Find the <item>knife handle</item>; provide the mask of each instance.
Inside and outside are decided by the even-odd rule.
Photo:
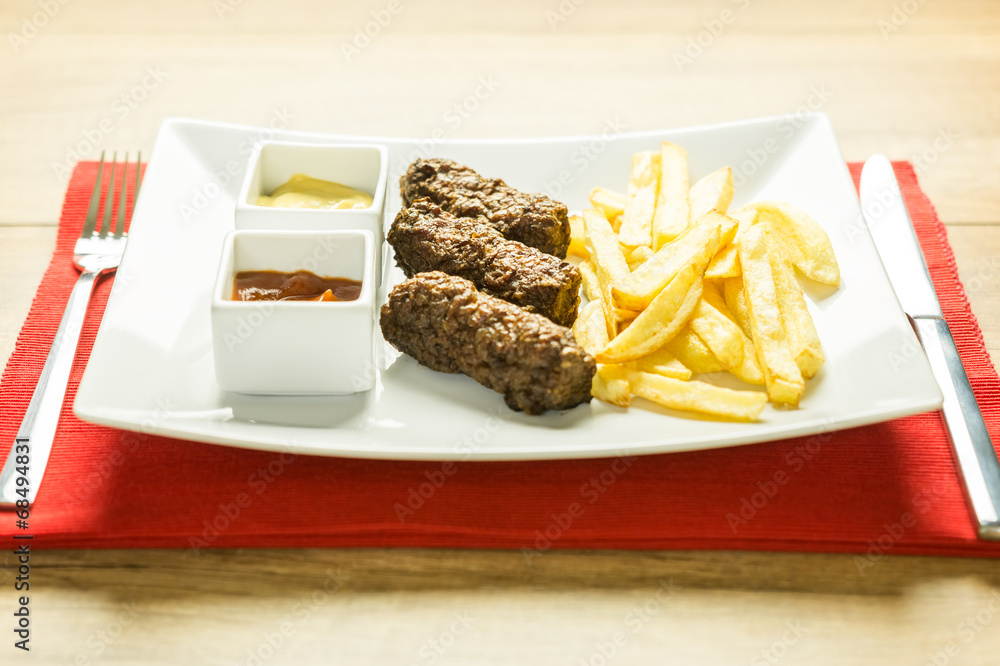
[[[1000,465],[988,431],[960,358],[948,324],[942,317],[915,317],[912,321],[936,379],[943,393],[943,415],[976,520],[980,539],[1000,540]]]

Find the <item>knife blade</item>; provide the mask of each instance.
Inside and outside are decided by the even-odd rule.
[[[925,261],[890,161],[884,155],[874,155],[866,161],[861,174],[860,197],[863,214],[893,289],[904,311],[910,319],[927,356],[933,373],[944,395],[942,411],[980,538],[1000,541],[1000,464],[947,323],[944,317]]]

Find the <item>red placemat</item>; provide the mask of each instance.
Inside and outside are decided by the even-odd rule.
[[[0,536],[13,545],[12,534],[33,534],[35,548],[178,547],[425,546],[521,549],[528,560],[552,548],[725,549],[855,552],[860,571],[884,553],[1000,556],[1000,545],[977,541],[939,413],[931,413],[836,433],[711,451],[617,459],[479,463],[401,462],[312,457],[250,451],[126,432],[81,422],[72,415],[71,405],[110,290],[110,279],[99,284],[82,337],[48,470],[25,532],[16,529],[14,514],[0,514]],[[56,249],[0,385],[0,441],[13,441],[76,276],[70,260],[96,173],[95,163],[81,163],[74,172],[65,201]],[[911,164],[894,165],[947,317],[994,440],[1000,442],[1000,384],[958,278],[944,227],[918,184]],[[851,164],[856,182],[861,165]]]

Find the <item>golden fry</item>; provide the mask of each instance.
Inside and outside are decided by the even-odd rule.
[[[753,342],[758,354],[769,397],[773,402],[796,406],[804,390],[804,380],[798,366],[789,351],[788,338],[779,305],[771,264],[766,225],[755,224],[739,236],[738,244],[745,291],[749,309]]]
[[[703,296],[703,302],[717,312],[725,321],[717,320],[720,326],[730,335],[739,337],[742,352],[739,359],[735,363],[727,364],[726,368],[740,379],[748,383],[761,385],[765,384],[763,373],[758,360],[756,351],[751,340],[740,327],[715,283],[707,280],[704,285]],[[706,342],[710,339],[704,334],[700,334],[700,338]],[[717,345],[709,345],[713,348]]]
[[[624,280],[616,284],[612,291],[615,302],[619,306],[634,310],[642,310],[650,304],[664,286],[669,283],[682,268],[707,252],[710,259],[718,250],[721,245],[721,227],[726,217],[711,211],[705,218],[668,246],[663,248],[641,265]]]
[[[702,287],[701,276],[707,263],[707,258],[702,262],[696,262],[684,267],[656,297],[653,302],[595,357],[600,363],[619,363],[634,360],[655,350],[670,340],[687,322],[701,297]]]
[[[683,233],[690,223],[689,184],[688,166],[686,150],[670,142],[663,142],[660,149],[661,171],[659,194],[657,199],[652,231],[652,246],[655,251]]]
[[[681,363],[695,374],[703,374],[719,372],[725,369],[723,365],[702,340],[687,327],[684,327],[672,340],[665,345],[665,349],[676,357]]]
[[[770,248],[771,265],[779,306],[788,336],[791,354],[805,379],[811,378],[817,373],[825,360],[817,330],[808,309],[801,287],[795,277],[792,266],[780,243],[774,243]]]
[[[758,213],[756,209],[748,207],[743,207],[734,213],[731,218],[737,220],[738,228],[734,236],[726,240],[724,246],[713,259],[706,271],[706,278],[718,279],[738,276],[741,272],[736,244],[736,237],[740,231],[755,223]]]
[[[590,202],[594,208],[600,210],[608,220],[613,220],[624,212],[627,200],[625,195],[603,187],[595,187],[591,192],[589,196]]]
[[[660,156],[654,152],[643,151],[633,154],[625,211],[619,232],[619,240],[622,245],[633,247],[638,246],[650,246],[652,242],[652,224],[659,184]]]
[[[689,328],[711,349],[713,353],[727,369],[739,367],[742,363],[743,349],[743,336],[738,326],[715,308],[703,297],[695,309],[694,313],[688,323]]]
[[[615,317],[611,291],[614,286],[624,281],[630,274],[627,263],[622,253],[618,240],[606,218],[600,211],[589,209],[583,212],[587,248],[597,276],[598,294],[595,294],[601,302],[609,337],[614,337],[617,333],[617,321]]]
[[[697,220],[712,209],[724,214],[726,212],[734,194],[734,187],[731,167],[726,166],[707,175],[691,186],[689,193],[690,219]]]
[[[628,255],[627,260],[630,270],[633,271],[654,255],[652,249],[646,246],[638,246]]]
[[[597,371],[592,380],[591,394],[598,399],[620,407],[628,407],[630,403],[631,391],[626,370],[620,365],[614,364],[610,365],[598,365]]]
[[[627,376],[632,392],[636,395],[672,409],[698,412],[740,420],[756,421],[767,402],[767,394],[757,391],[738,391],[698,381],[684,381],[650,373],[638,372],[629,372]]]
[[[596,270],[591,261],[587,260],[580,263],[578,267],[581,273],[583,294],[590,301],[598,301],[600,304],[599,285]]]
[[[582,216],[576,215],[570,215],[569,220],[571,231],[571,237],[567,252],[585,259],[589,257],[589,253],[586,248],[584,237],[584,224]]]
[[[752,329],[750,321],[750,316],[743,285],[743,277],[740,275],[732,278],[728,278],[723,281],[723,287],[724,299],[734,319],[740,327],[744,334],[750,338],[752,335]]]
[[[603,349],[609,341],[601,304],[597,300],[589,302],[581,308],[577,318],[573,325],[572,330],[574,337],[583,349],[592,355]]]
[[[805,213],[787,203],[775,202],[759,202],[751,205],[760,211],[772,214],[767,222],[776,236],[782,243],[793,265],[809,278],[827,285],[840,286],[840,272],[832,244],[826,232],[818,223]]]
[[[630,369],[643,372],[648,372],[682,380],[689,380],[692,376],[692,371],[684,365],[663,346],[653,352],[630,363]]]

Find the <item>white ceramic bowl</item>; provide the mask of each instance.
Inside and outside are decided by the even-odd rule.
[[[374,379],[374,319],[375,281],[374,240],[369,230],[348,231],[234,231],[226,236],[213,294],[211,309],[214,360],[218,385],[225,391],[258,394],[348,394],[371,389]],[[356,301],[326,302],[265,301],[245,302],[232,300],[234,274],[244,270],[310,271],[321,276],[349,278],[362,281],[362,290]]]
[[[270,141],[259,144],[254,150],[248,163],[247,174],[235,205],[235,229],[240,230],[252,229],[271,230],[369,230],[375,240],[377,278],[381,281],[381,251],[384,238],[382,222],[386,195],[388,166],[387,149],[381,145],[316,144]],[[259,196],[269,194],[299,172],[314,178],[336,182],[365,192],[373,197],[373,203],[367,209],[335,209],[325,210],[264,207],[256,205]]]

